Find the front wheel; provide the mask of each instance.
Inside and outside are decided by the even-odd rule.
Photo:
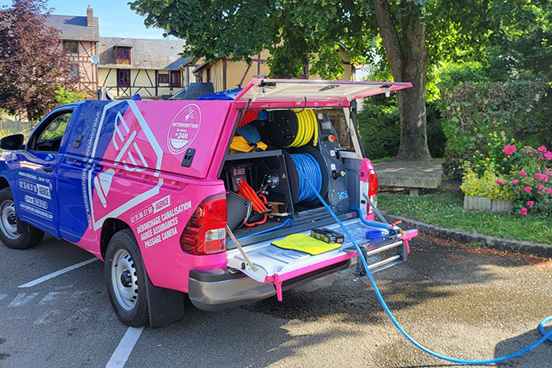
[[[147,280],[147,276],[138,244],[131,230],[125,229],[116,233],[110,241],[106,252],[104,268],[106,284],[111,303],[119,319],[125,324],[129,326],[136,327],[145,326],[148,322],[149,316],[146,286]]]
[[[26,249],[32,247],[40,242],[43,237],[44,232],[27,224],[25,227],[26,231],[20,232],[18,230],[18,218],[16,212],[12,193],[9,187],[0,190],[0,241],[9,248],[16,249]]]

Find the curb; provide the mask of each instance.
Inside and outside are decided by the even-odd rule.
[[[505,239],[497,237],[471,233],[456,229],[449,229],[409,219],[404,217],[386,214],[383,214],[389,223],[400,220],[405,227],[410,228],[415,228],[422,232],[441,238],[454,240],[467,243],[480,243],[487,247],[496,249],[536,255],[541,257],[552,258],[552,244],[535,243],[531,242]]]

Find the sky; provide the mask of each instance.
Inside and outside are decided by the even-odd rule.
[[[157,28],[147,28],[144,24],[144,18],[132,11],[127,3],[130,0],[47,0],[48,7],[53,8],[52,14],[61,15],[65,15],[86,16],[86,10],[89,4],[93,8],[94,16],[99,18],[99,28],[101,37],[119,37],[136,38],[163,39],[163,31]],[[6,5],[11,6],[12,0],[0,0],[0,8]]]

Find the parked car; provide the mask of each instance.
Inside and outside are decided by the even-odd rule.
[[[0,241],[9,248],[24,249],[39,243],[45,232],[79,246],[104,261],[105,278],[110,300],[119,319],[129,326],[151,325],[156,328],[184,317],[184,293],[201,310],[218,310],[274,296],[281,300],[283,290],[305,281],[347,268],[358,255],[347,237],[325,242],[325,235],[343,235],[343,231],[323,205],[318,193],[363,247],[375,272],[406,260],[408,241],[417,231],[402,232],[395,226],[373,222],[378,189],[377,177],[369,160],[363,157],[352,107],[354,99],[409,87],[408,83],[392,83],[254,79],[240,91],[204,96],[192,101],[95,100],[57,107],[40,122],[25,141],[22,135],[7,136],[0,141]],[[313,248],[310,236],[313,229],[323,235]],[[304,240],[289,236],[303,233]]]

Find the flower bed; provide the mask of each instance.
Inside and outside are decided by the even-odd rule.
[[[507,202],[494,206],[497,208],[504,204],[504,210],[513,210],[522,216],[532,212],[548,216],[552,216],[552,153],[544,145],[536,149],[528,146],[518,148],[513,139],[508,141],[503,131],[499,134],[495,133],[489,134],[487,154],[476,151],[471,161],[463,163],[464,174],[461,188],[466,196],[464,208],[469,209],[493,210],[492,200],[503,200]],[[489,199],[491,204],[483,204],[478,208],[473,205],[476,201],[468,197],[483,197]],[[511,207],[506,203],[511,199]]]

